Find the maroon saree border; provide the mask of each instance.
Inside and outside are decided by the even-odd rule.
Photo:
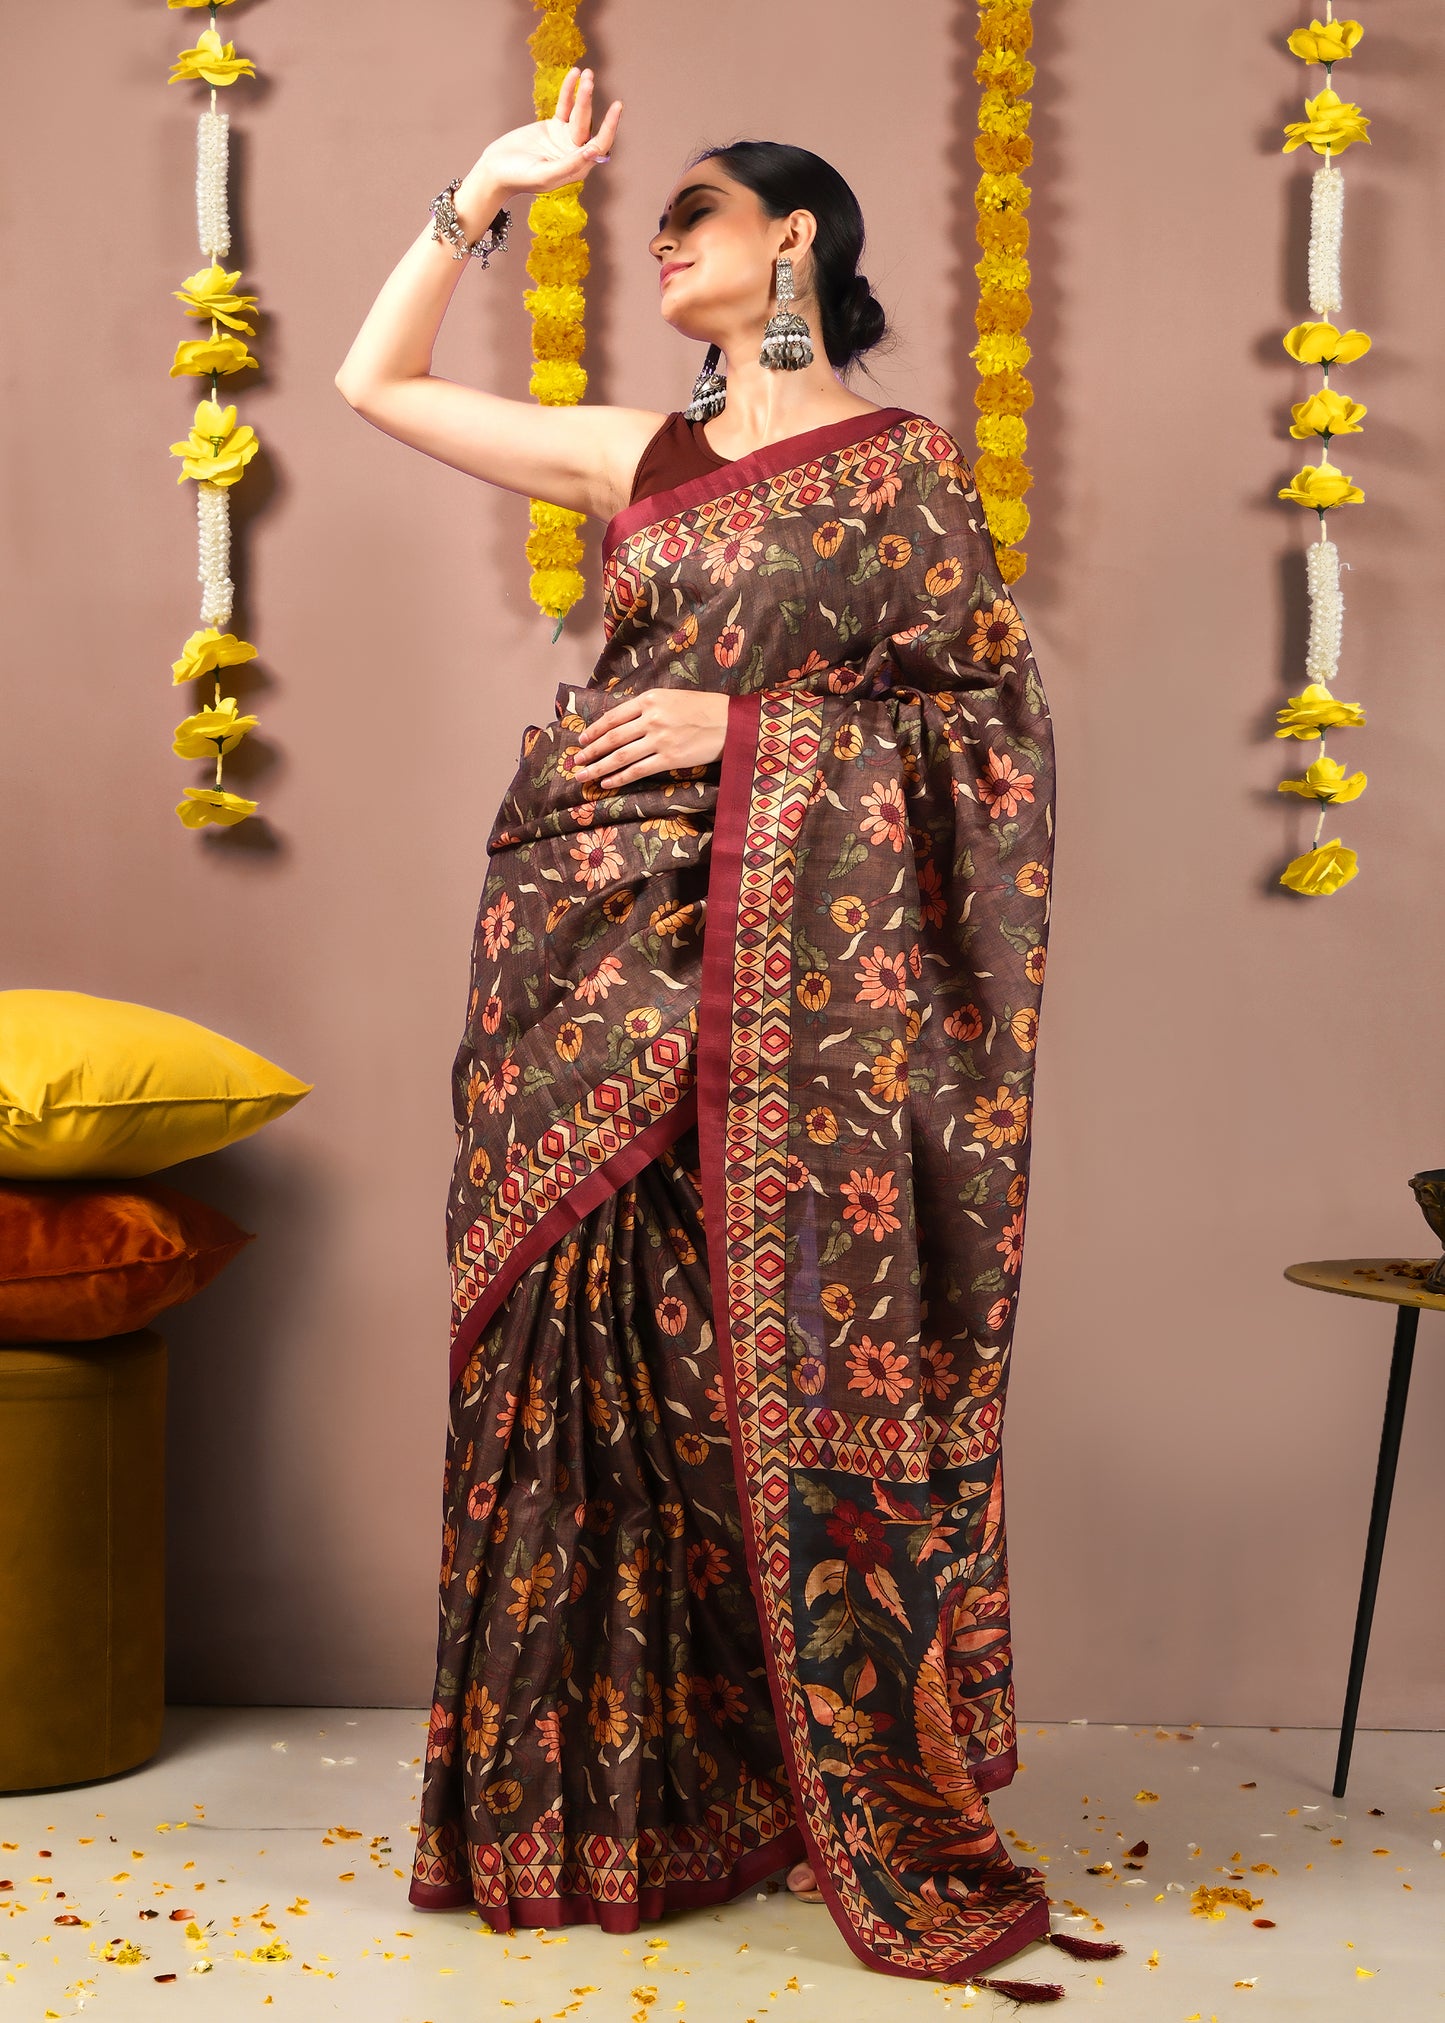
[[[604,562],[627,537],[641,527],[780,474],[809,461],[888,431],[900,421],[917,417],[917,410],[888,406],[789,436],[670,488],[631,502],[610,519],[601,539]]]
[[[592,1922],[611,1935],[626,1935],[637,1931],[643,1921],[655,1921],[671,1911],[705,1908],[730,1901],[766,1877],[804,1857],[802,1836],[795,1825],[761,1847],[749,1850],[726,1875],[699,1881],[679,1881],[641,1889],[634,1904],[612,1905],[582,1894],[553,1897],[509,1895],[505,1920],[499,1906],[478,1905],[467,1880],[443,1886],[413,1883],[408,1901],[425,1910],[472,1908],[495,1933],[505,1935],[517,1929],[552,1929]]]
[[[761,726],[763,691],[731,697],[710,858],[708,913],[700,996],[696,1086],[701,1179],[715,1330],[749,1580],[761,1608],[765,1587],[752,1486],[748,1481],[732,1339],[725,1157],[731,1070],[736,944],[745,848]],[[836,1926],[853,1953],[868,1967],[902,1978],[958,1983],[1014,1958],[1030,1943],[1050,1936],[1049,1901],[1036,1903],[994,1940],[975,1949],[950,1972],[943,1962],[915,1965],[873,1951],[857,1931],[812,1832],[777,1648],[765,1615],[760,1616],[769,1688],[805,1855]],[[990,1780],[972,1773],[980,1790],[1010,1780],[1015,1764],[1000,1759]]]
[[[697,1117],[697,1095],[694,1087],[665,1116],[658,1118],[574,1186],[563,1200],[553,1206],[514,1248],[492,1282],[471,1307],[452,1341],[449,1362],[449,1383],[454,1386],[479,1335],[524,1271],[569,1229],[577,1225],[589,1211],[618,1190],[687,1130]]]

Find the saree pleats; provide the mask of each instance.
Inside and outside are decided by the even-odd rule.
[[[605,649],[587,686],[558,691],[554,724],[531,727],[491,835],[465,1032],[453,1076],[459,1150],[447,1212],[454,1292],[441,1641],[413,1901],[475,1904],[491,1921],[630,1923],[677,1904],[716,1900],[806,1853],[841,1932],[862,1960],[894,1975],[961,1981],[1049,1933],[1044,1874],[1011,1859],[984,1797],[1017,1769],[1001,1435],[1020,1280],[1053,839],[1053,767],[1049,712],[1022,620],[999,576],[977,492],[955,441],[926,418],[893,408],[791,439],[627,509],[607,530]],[[573,774],[581,725],[655,686],[707,687],[731,698],[722,759],[605,791]]]
[[[694,1132],[686,1135],[595,1209],[526,1272],[488,1326],[454,1396],[446,1468],[442,1639],[413,1902],[435,1905],[473,1902],[497,1930],[592,1920],[618,1932],[669,1909],[719,1902],[802,1853],[747,1577],[711,1324]]]

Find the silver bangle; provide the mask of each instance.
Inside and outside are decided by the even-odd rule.
[[[511,211],[504,207],[498,210],[482,237],[469,245],[461,222],[451,201],[452,193],[461,185],[462,177],[456,177],[433,199],[430,210],[433,221],[431,236],[435,241],[449,245],[454,259],[480,257],[485,268],[488,264],[491,254],[505,247],[511,220]]]

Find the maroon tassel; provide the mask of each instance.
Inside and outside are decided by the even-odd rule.
[[[1099,1959],[1117,1957],[1126,1951],[1121,1944],[1114,1942],[1094,1942],[1060,1932],[1051,1932],[1048,1936],[1049,1942],[1055,1944],[1071,1956],[1081,1959]]]
[[[1021,2004],[1051,2002],[1065,1997],[1066,1990],[1059,1984],[1021,1981],[988,1977],[970,1976],[970,1980],[974,1986],[1004,1995]]]

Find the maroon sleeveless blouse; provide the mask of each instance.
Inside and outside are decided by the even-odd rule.
[[[669,414],[644,449],[635,472],[630,503],[677,486],[692,478],[720,467],[733,460],[716,454],[707,444],[702,433],[704,424],[687,420],[680,410]]]

